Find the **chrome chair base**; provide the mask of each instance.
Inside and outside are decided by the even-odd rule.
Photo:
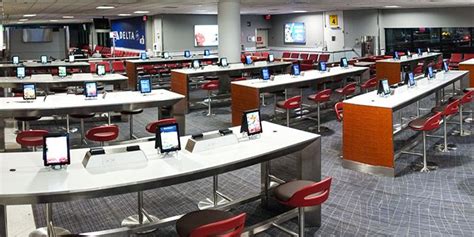
[[[454,144],[447,144],[446,150],[444,144],[438,144],[440,143],[436,144],[435,145],[435,149],[439,152],[446,152],[455,151],[457,148],[458,147]]]
[[[48,234],[47,227],[42,227],[40,228],[39,228],[29,234],[29,237],[48,237]],[[53,227],[54,229],[55,236],[68,235],[72,234],[70,231],[60,227]]]
[[[424,167],[423,162],[416,162],[412,163],[412,169],[413,171],[426,172],[433,171],[438,169],[438,165],[436,163],[428,161],[427,163],[427,167]]]
[[[140,223],[139,219],[139,215],[137,214],[130,216],[124,219],[121,224],[122,227],[133,227],[137,226],[144,224],[147,224],[151,222],[155,222],[160,220],[158,217],[144,213],[143,219],[143,223],[141,224]],[[156,231],[156,229],[152,229],[144,232],[140,232],[139,234],[143,234],[150,233]]]
[[[214,200],[211,198],[207,198],[204,200],[199,202],[198,205],[199,210],[203,210],[215,207],[214,204]],[[230,202],[225,198],[218,195],[217,202],[217,206],[224,205]]]
[[[463,131],[455,130],[451,133],[451,135],[458,136],[469,136],[471,135],[471,131],[467,130],[461,130]]]

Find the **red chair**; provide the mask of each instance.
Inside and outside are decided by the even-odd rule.
[[[288,126],[289,128],[290,114],[290,110],[300,108],[301,106],[302,97],[300,96],[294,96],[284,101],[280,101],[276,103],[276,106],[279,108],[285,109],[286,111],[287,128]]]
[[[414,70],[414,72],[413,70],[415,76],[423,74],[423,65],[417,65]]]
[[[336,89],[335,92],[340,94],[342,95],[344,100],[349,96],[356,92],[356,83],[354,82],[352,83],[350,83],[345,86],[341,88]]]
[[[90,68],[90,72],[92,73],[96,73],[96,63],[92,62],[89,62]]]
[[[179,237],[208,237],[212,236],[233,237],[240,237],[245,225],[246,214],[244,213],[238,215],[234,215],[228,212],[217,210],[202,210],[200,211],[195,211],[187,214],[180,218],[176,223],[176,229]]]
[[[317,131],[320,132],[321,132],[320,121],[320,104],[326,102],[327,102],[330,100],[330,96],[332,92],[332,90],[330,89],[325,89],[315,94],[308,96],[308,99],[314,101],[316,104],[317,102]]]
[[[318,62],[328,62],[330,57],[330,54],[320,54],[318,60]]]
[[[463,61],[464,61],[474,58],[474,53],[466,53],[465,55],[464,53]]]
[[[208,111],[207,116],[211,116],[212,114],[211,109],[212,97],[211,99],[212,91],[215,91],[219,89],[219,81],[217,80],[213,80],[203,84],[201,87],[201,89],[209,91],[208,92],[208,99],[207,97],[208,103]]]
[[[448,144],[447,137],[447,119],[448,117],[456,114],[459,110],[460,100],[458,99],[453,99],[453,100],[446,104],[440,106],[434,107],[431,111],[434,113],[439,113],[442,115],[443,121],[443,127],[444,133],[443,137],[444,139],[444,143],[442,144],[437,144],[436,146],[439,151],[444,152],[448,152],[456,149],[456,145],[454,144]]]
[[[124,73],[126,71],[125,66],[123,61],[113,61],[112,64],[112,68],[115,74],[116,73]]]
[[[405,153],[410,154],[419,155],[423,157],[423,166],[420,171],[423,172],[429,172],[431,168],[432,169],[435,169],[435,164],[428,166],[426,152],[426,132],[434,130],[439,128],[440,126],[441,113],[433,113],[435,114],[430,114],[427,116],[418,118],[409,122],[408,127],[415,131],[422,131],[423,145],[423,154],[408,152],[402,152]]]
[[[262,57],[266,59],[267,59],[270,53],[268,52],[262,52]]]
[[[299,216],[298,214],[299,237],[304,237],[305,222],[304,218],[305,214],[304,207],[310,207],[317,206],[323,204],[327,200],[329,196],[332,178],[329,177],[319,182],[310,181],[306,180],[296,180],[285,183],[275,188],[274,192],[276,200],[282,204],[291,207],[298,208]],[[282,228],[278,225],[273,224],[278,228],[288,233],[293,235],[293,233],[288,232],[286,228]]]
[[[298,52],[292,52],[290,56],[291,59],[298,59],[300,57],[300,53]]]
[[[174,118],[165,118],[167,119],[162,119],[151,122],[147,124],[146,129],[149,133],[155,134],[156,132],[156,128],[161,125],[163,125],[177,123],[177,120]]]
[[[458,68],[459,64],[459,63],[463,61],[463,54],[459,53],[452,53],[450,58],[449,61],[449,67],[456,68]]]
[[[339,102],[334,105],[334,108],[336,115],[337,120],[341,122],[343,121],[343,102]]]
[[[299,57],[299,58],[303,60],[307,60],[309,56],[309,54],[307,53],[301,53]]]
[[[462,136],[466,136],[471,135],[471,132],[468,130],[464,130],[463,127],[464,120],[463,119],[463,113],[464,105],[465,105],[472,102],[473,100],[474,94],[474,90],[466,90],[463,95],[456,96],[452,98],[450,98],[450,101],[459,100],[459,126],[460,124],[459,135]]]
[[[308,60],[310,60],[314,63],[318,61],[318,56],[320,55],[316,54],[311,54],[308,56]]]
[[[282,58],[287,59],[285,58],[290,58],[290,54],[291,56],[290,52],[283,52],[282,57]]]
[[[43,144],[44,136],[48,134],[48,131],[44,130],[27,130],[25,131],[21,131],[17,134],[16,138],[16,142],[22,146],[23,147],[33,147],[33,150],[36,151],[36,147],[43,146]]]
[[[100,142],[101,146],[103,146],[105,141],[106,142],[112,141],[114,140],[118,137],[119,133],[119,129],[117,125],[105,125],[96,127],[90,129],[86,132],[85,137],[89,140],[97,142]]]
[[[378,81],[376,77],[372,77],[374,78],[371,78],[360,85],[361,89],[362,89],[366,92],[369,92],[370,90],[371,89],[376,88],[378,84]]]

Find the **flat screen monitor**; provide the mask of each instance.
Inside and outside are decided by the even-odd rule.
[[[434,67],[431,66],[427,67],[427,74],[426,72],[428,79],[434,79],[434,73],[433,68]]]
[[[399,58],[400,60],[399,56],[398,51],[395,51],[394,54],[394,59],[398,60]]]
[[[410,50],[407,50],[407,57],[412,57],[412,55]]]
[[[74,55],[70,55],[68,56],[68,60],[70,63],[74,63],[75,61],[75,56]]]
[[[151,80],[149,79],[140,79],[139,82],[139,87],[140,91],[142,94],[146,94],[151,93],[152,89]]]
[[[262,79],[265,80],[269,80],[270,78],[270,72],[268,68],[263,68],[262,71]]]
[[[209,49],[205,49],[204,52],[204,56],[210,56],[210,50]]]
[[[105,65],[101,64],[98,64],[97,67],[96,71],[97,75],[102,76],[104,76],[106,74]]]
[[[140,54],[140,58],[141,60],[145,60],[148,59],[147,53],[145,52],[141,52]]]
[[[449,65],[447,61],[443,61],[443,68],[445,72],[448,72],[449,70]]]
[[[61,66],[59,67],[58,68],[58,76],[62,78],[67,76],[67,71],[65,66]]]
[[[378,94],[389,95],[391,93],[389,84],[387,79],[384,79],[379,81],[379,85]]]
[[[413,72],[409,72],[408,75],[408,87],[414,87],[416,84],[415,77],[414,79],[414,74]]]
[[[346,68],[348,67],[348,61],[346,57],[342,57],[344,58],[341,58],[340,62],[340,66]]]
[[[249,65],[253,63],[252,59],[250,55],[248,55],[245,57],[245,61],[247,65]]]
[[[163,52],[163,58],[165,59],[169,59],[170,57],[170,56],[169,52]]]
[[[69,133],[61,133],[59,134],[49,134],[44,136],[43,143],[43,158],[44,166],[65,165],[70,165],[70,156]]]
[[[219,34],[218,25],[194,25],[194,46],[197,47],[201,47],[218,46],[219,40]]]
[[[25,67],[17,67],[16,70],[16,74],[17,78],[21,79],[25,78],[26,74],[25,76]]]
[[[161,153],[165,153],[175,151],[181,150],[180,139],[179,128],[177,123],[172,123],[174,124],[159,125],[156,129],[156,133],[155,148],[159,148]]]
[[[256,109],[255,110],[251,110],[247,111],[244,112],[242,117],[241,132],[246,132],[248,136],[256,135],[257,134],[262,133],[262,126],[261,121],[260,110]]]
[[[227,67],[228,65],[227,57],[226,59],[225,57],[220,59],[220,63],[219,64],[223,67]]]
[[[189,50],[185,50],[184,53],[184,57],[187,58],[191,57],[191,52]]]
[[[269,54],[268,57],[268,61],[270,62],[274,62],[274,55],[273,54]]]
[[[42,55],[40,58],[40,62],[43,64],[47,64],[48,62],[48,57],[46,55]]]
[[[36,98],[36,88],[35,84],[23,84],[23,99],[26,100],[35,100]]]
[[[20,63],[19,56],[13,56],[12,59],[12,63],[15,64],[19,64]]]
[[[86,98],[96,98],[98,94],[97,87],[97,83],[95,82],[86,82],[84,87],[84,91]]]
[[[319,62],[318,67],[319,71],[327,71],[327,67],[326,62]]]
[[[284,28],[284,43],[287,44],[305,44],[306,42],[306,34],[305,23],[303,22],[293,22],[289,23],[285,23]]]
[[[193,60],[192,64],[192,68],[197,69],[199,69],[201,66],[201,64],[199,60]]]
[[[428,54],[429,53],[431,52],[431,51],[429,47],[427,49]]]
[[[300,65],[298,64],[293,64],[292,67],[292,75],[297,76],[299,76],[301,73],[300,69]]]
[[[417,49],[418,55],[422,55],[422,51],[421,48],[419,48]]]

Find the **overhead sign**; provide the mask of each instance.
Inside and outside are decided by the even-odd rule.
[[[339,27],[338,16],[339,15],[329,15],[329,24],[331,28],[337,28]]]
[[[111,26],[111,32],[117,32],[115,46],[120,47],[132,49],[144,50],[146,49],[145,28],[145,23],[141,17],[133,17],[135,18],[130,18],[117,20],[113,20]]]

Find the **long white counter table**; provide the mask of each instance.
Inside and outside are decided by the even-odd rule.
[[[232,98],[232,124],[237,125],[241,124],[241,114],[245,111],[258,108],[260,107],[260,94],[266,92],[273,92],[283,90],[287,88],[295,88],[308,85],[316,87],[318,84],[329,81],[335,78],[346,77],[353,75],[361,75],[363,81],[369,78],[369,68],[365,67],[355,67],[351,66],[348,68],[337,67],[331,68],[329,72],[322,72],[315,70],[305,71],[303,75],[298,76],[284,75],[277,75],[274,80],[270,80],[264,81],[260,79],[232,82],[231,90]]]
[[[154,141],[137,143],[149,161],[143,164],[125,164],[111,168],[85,168],[81,162],[88,149],[81,149],[71,150],[71,164],[64,170],[52,170],[43,168],[42,152],[14,153],[0,153],[0,226],[6,225],[6,205],[13,205],[63,202],[123,194],[158,188],[187,182],[228,172],[261,163],[264,171],[266,162],[289,154],[295,154],[298,160],[295,178],[316,181],[321,180],[321,141],[318,135],[270,123],[262,122],[263,133],[259,139],[245,139],[234,145],[219,147],[198,153],[193,153],[183,150],[172,156],[161,157],[154,147]],[[321,212],[319,207],[312,209],[308,207],[306,217],[308,226],[319,225]],[[262,186],[263,196],[258,195],[263,201],[268,199],[268,184]],[[233,127],[233,133],[240,136],[240,127]],[[181,143],[183,148],[189,137],[181,137]],[[262,182],[268,182],[267,174],[262,172]],[[0,236],[6,236],[6,229],[0,229]],[[15,168],[15,172],[9,171]],[[118,146],[104,148],[113,148]]]
[[[0,87],[7,88],[13,88],[19,85],[33,83],[31,84],[50,86],[66,86],[81,85],[87,82],[102,82],[110,84],[115,84],[119,85],[124,88],[126,87],[126,83],[128,79],[126,76],[119,74],[107,74],[103,76],[99,76],[95,74],[89,73],[75,73],[75,74],[67,76],[63,78],[49,74],[36,74],[28,76],[23,79],[19,79],[16,77],[0,77]]]
[[[0,98],[0,150],[4,150],[5,146],[4,127],[5,129],[5,119],[16,117],[36,116],[65,115],[75,113],[106,112],[115,111],[132,110],[142,108],[146,108],[168,106],[174,105],[184,98],[182,95],[162,89],[158,90],[154,90],[149,95],[143,96],[140,92],[134,91],[123,91],[106,93],[106,96],[100,95],[95,99],[90,99],[86,100],[84,95],[60,94],[47,96],[46,101],[43,97],[39,97],[32,102],[27,102],[19,97],[12,97]],[[173,116],[177,119],[180,124],[180,130],[185,131],[184,112],[173,106]]]
[[[90,67],[89,63],[85,62],[72,62],[72,63],[65,61],[51,61],[47,63],[44,64],[39,62],[30,61],[26,61],[19,64],[8,63],[4,64],[0,64],[0,68],[15,68],[19,66],[23,66],[26,68],[40,68],[57,67],[61,66],[70,67]]]
[[[394,94],[388,97],[380,97],[375,91],[361,95],[355,97],[344,101],[343,108],[344,118],[343,125],[343,167],[358,171],[389,176],[395,176],[395,155],[394,136],[397,131],[404,127],[394,128],[394,112],[412,104],[438,92],[442,89],[460,80],[463,87],[467,85],[469,72],[465,71],[450,71],[448,72],[438,72],[435,79],[428,81],[428,79],[423,77],[417,81],[417,86],[413,88],[407,88],[407,86],[403,86],[396,88]]]

